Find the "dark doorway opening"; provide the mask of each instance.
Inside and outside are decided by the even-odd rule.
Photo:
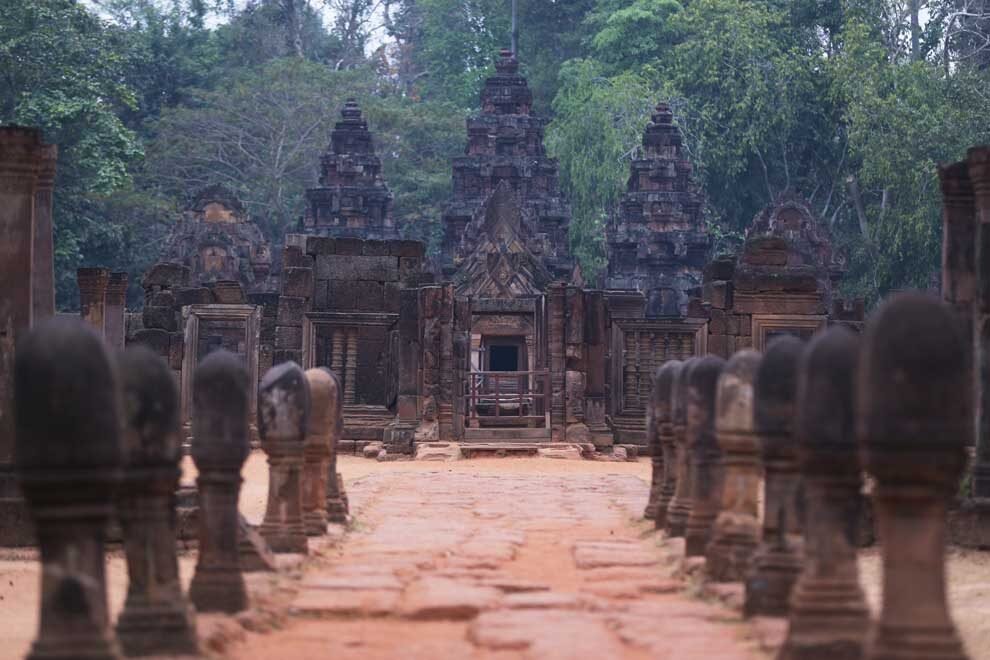
[[[489,371],[514,372],[519,370],[519,350],[518,346],[503,345],[498,345],[489,347]]]

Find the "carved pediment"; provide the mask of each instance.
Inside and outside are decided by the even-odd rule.
[[[459,251],[464,257],[455,276],[458,295],[493,298],[511,298],[542,293],[553,278],[541,259],[532,253],[529,247],[533,237],[525,217],[525,212],[517,196],[506,182],[502,182],[489,197],[466,228]]]

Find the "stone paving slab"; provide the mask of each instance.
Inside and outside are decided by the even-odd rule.
[[[249,637],[228,652],[231,657],[440,658],[525,658],[556,659],[591,658],[768,659],[752,627],[744,624],[737,613],[717,602],[705,602],[688,595],[688,582],[671,576],[683,566],[677,542],[664,541],[640,518],[649,485],[633,476],[614,474],[512,474],[472,473],[467,469],[404,473],[398,465],[395,471],[375,474],[347,484],[357,523],[341,544],[306,565],[302,577],[290,584],[290,617],[279,631]]]

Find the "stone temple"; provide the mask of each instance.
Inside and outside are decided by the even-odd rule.
[[[570,207],[559,186],[558,167],[543,145],[546,120],[534,111],[531,91],[513,53],[502,51],[480,92],[480,113],[467,119],[465,153],[452,161],[452,195],[440,220],[443,232],[438,254],[427,255],[424,243],[400,239],[372,130],[355,101],[346,102],[318,168],[318,185],[306,191],[305,211],[296,233],[287,233],[276,259],[235,198],[219,189],[204,190],[178,227],[160,262],[145,276],[146,302],[142,322],[130,317],[128,340],[152,345],[170,364],[181,384],[184,420],[188,420],[192,368],[217,347],[240,355],[256,380],[271,366],[291,360],[305,368],[330,367],[341,380],[344,426],[340,451],[360,451],[370,443],[380,442],[388,455],[411,455],[419,442],[460,442],[465,454],[534,452],[553,443],[577,444],[587,453],[623,446],[628,453],[647,452],[645,416],[655,370],[667,361],[712,353],[727,358],[742,347],[761,349],[776,333],[805,334],[835,322],[855,326],[862,318],[862,305],[846,305],[834,295],[843,264],[807,203],[789,192],[753,221],[740,255],[712,258],[701,192],[670,107],[659,103],[646,128],[639,153],[631,160],[627,188],[606,225],[607,268],[596,288],[586,283],[569,248]]]

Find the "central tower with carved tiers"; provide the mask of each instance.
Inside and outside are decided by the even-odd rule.
[[[465,155],[453,160],[453,198],[443,216],[443,239],[439,264],[445,277],[450,278],[467,257],[461,238],[481,207],[493,194],[502,182],[506,182],[521,205],[524,217],[531,226],[529,250],[543,261],[554,278],[569,280],[575,267],[569,248],[570,208],[559,191],[557,161],[547,156],[543,143],[546,120],[531,114],[532,94],[525,77],[520,74],[518,61],[510,50],[502,50],[496,65],[496,75],[487,78],[481,91],[481,114],[467,120],[468,141]]]

